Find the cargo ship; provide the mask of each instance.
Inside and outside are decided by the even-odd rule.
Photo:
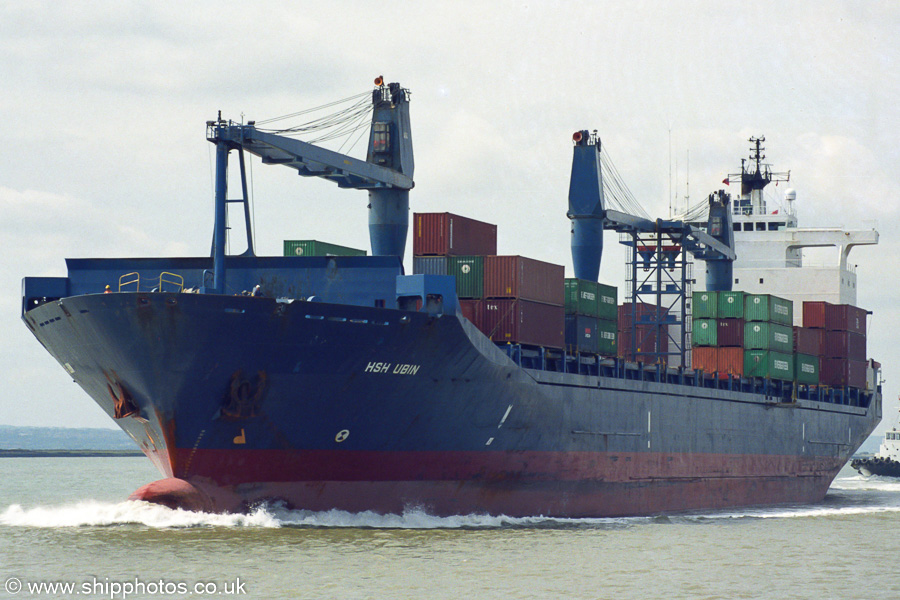
[[[433,515],[472,514],[606,517],[822,500],[836,474],[881,420],[880,365],[866,357],[830,356],[828,331],[848,348],[847,333],[865,332],[866,312],[855,308],[855,287],[838,286],[806,299],[769,286],[785,273],[795,281],[809,270],[796,253],[796,221],[767,213],[760,195],[772,177],[759,152],[738,175],[743,191],[735,201],[723,189],[709,195],[703,220],[653,220],[613,206],[615,177],[596,132],[575,132],[568,207],[575,278],[564,279],[564,267],[524,257],[497,255],[495,226],[449,213],[413,214],[413,274],[404,271],[413,165],[408,90],[379,78],[358,104],[343,113],[357,120],[363,101],[372,112],[366,160],[359,160],[292,137],[301,127],[272,130],[218,118],[207,123],[207,140],[216,146],[215,214],[211,257],[68,259],[66,277],[25,277],[21,311],[24,323],[64,370],[132,438],[165,478],[138,489],[131,498],[192,510],[241,511],[263,502],[279,502],[292,509],[398,512],[417,507]],[[367,190],[371,254],[318,242],[285,241],[285,256],[255,256],[244,152],[307,176],[326,178],[343,188]],[[616,289],[597,282],[605,231],[618,231],[628,251],[629,280],[620,305]],[[699,324],[741,319],[725,326],[760,341],[750,348],[715,339],[693,342]],[[227,253],[228,216],[245,218],[246,251]],[[784,242],[788,251],[759,266],[750,262],[769,237]],[[228,163],[233,152],[240,161],[238,194],[229,194]],[[793,322],[811,331],[799,353],[794,349]],[[706,262],[705,286],[692,278],[693,259]],[[847,269],[845,244],[836,278]]]

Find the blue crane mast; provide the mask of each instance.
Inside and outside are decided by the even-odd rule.
[[[383,78],[378,77],[372,95],[372,116],[366,160],[361,160],[290,137],[260,130],[252,120],[245,125],[223,120],[220,113],[218,120],[207,122],[207,139],[216,146],[215,219],[213,241],[214,274],[211,290],[220,293],[224,290],[227,225],[227,204],[233,202],[243,203],[247,240],[247,255],[254,255],[245,169],[244,150],[261,158],[263,163],[282,165],[295,169],[301,176],[320,177],[334,182],[341,188],[368,190],[369,229],[372,254],[378,256],[397,256],[402,261],[406,245],[409,217],[409,190],[414,187],[413,177],[414,165],[409,110],[409,91],[396,83],[385,84]],[[233,200],[228,199],[227,180],[228,157],[232,150],[238,150],[243,197]]]
[[[687,347],[690,278],[686,252],[706,262],[706,286],[708,290],[729,291],[732,285],[732,267],[735,256],[730,196],[721,190],[709,195],[709,218],[705,228],[678,220],[649,219],[607,207],[601,163],[601,142],[597,134],[582,129],[573,135],[574,150],[569,191],[569,208],[567,215],[572,224],[571,243],[574,273],[577,278],[597,281],[603,250],[603,231],[610,230],[623,234],[621,242],[632,249],[628,284],[631,291],[631,325],[645,324],[644,332],[648,340],[641,340],[638,327],[631,326],[630,349],[651,362],[668,362],[673,355],[680,355],[681,365],[686,366],[685,355]],[[642,297],[649,297],[656,308],[653,315],[638,314],[637,306]],[[676,348],[672,351],[660,347],[661,342],[668,346],[668,338],[675,342]],[[654,339],[650,351],[645,349],[650,338]],[[669,326],[675,325],[677,340]]]

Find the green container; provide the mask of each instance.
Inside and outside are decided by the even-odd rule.
[[[800,354],[795,354],[795,379],[798,383],[810,385],[818,385],[820,381],[819,372],[820,365],[818,356]]]
[[[691,340],[693,346],[717,346],[717,332],[718,328],[716,319],[707,319],[693,318]]]
[[[283,244],[284,256],[366,256],[366,251],[314,240],[284,240]]]
[[[775,323],[763,322],[745,322],[744,327],[744,333],[743,348],[748,349],[771,350],[784,353],[793,353],[793,328],[789,326]]]
[[[483,297],[484,281],[484,256],[450,256],[448,259],[448,274],[456,276],[456,284],[457,294],[459,298],[465,298],[478,299]]]
[[[599,297],[599,283],[591,281],[572,278],[567,278],[564,283],[565,289],[565,310],[566,314],[577,314],[594,317],[598,317]]]
[[[790,381],[794,380],[794,355],[767,350],[744,350],[744,377],[757,377],[780,380]]]
[[[598,318],[608,320],[615,322],[618,317],[618,300],[617,287],[597,283],[598,295]]]
[[[597,335],[599,339],[599,355],[615,356],[617,352],[617,324],[616,320],[599,319],[597,323]]]
[[[706,291],[702,292],[694,292],[692,299],[692,314],[694,318],[701,319],[714,319],[718,318],[718,292],[713,292]]]
[[[745,293],[740,291],[718,291],[717,310],[718,314],[717,318],[744,318],[744,299]]]
[[[746,294],[744,302],[744,317],[745,321],[752,321],[771,322],[791,326],[793,325],[793,305],[792,301],[769,295],[759,294],[760,295]]]

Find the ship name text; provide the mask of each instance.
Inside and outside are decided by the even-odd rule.
[[[397,364],[386,362],[369,362],[364,370],[367,373],[373,373],[403,375],[416,375],[421,366],[416,364],[398,363]]]

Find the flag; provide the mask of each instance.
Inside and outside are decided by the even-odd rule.
[[[721,182],[726,185],[730,185],[729,179],[727,177]]]
[[[771,214],[775,215],[779,213],[779,210],[776,210]]]

